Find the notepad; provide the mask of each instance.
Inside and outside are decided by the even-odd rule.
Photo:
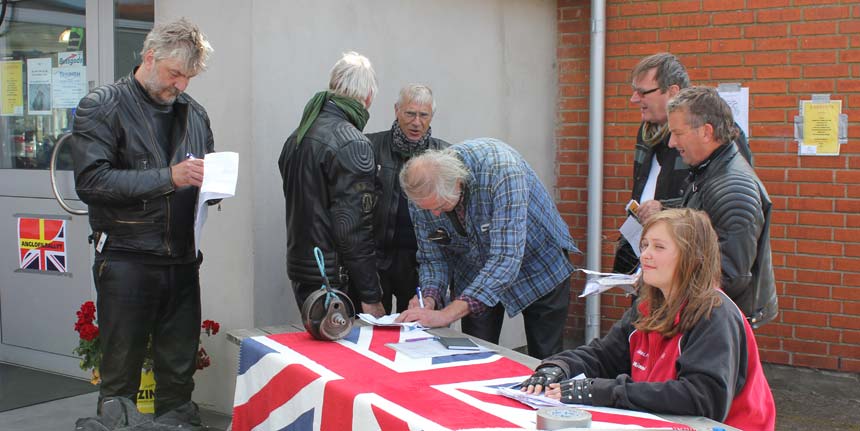
[[[463,350],[476,351],[480,349],[478,345],[468,338],[462,337],[439,337],[439,342],[444,345],[447,349],[452,350]]]

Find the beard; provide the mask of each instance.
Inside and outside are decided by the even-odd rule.
[[[157,103],[164,105],[171,105],[181,93],[181,91],[172,85],[166,85],[159,82],[157,74],[153,74],[143,82],[144,88],[152,99]],[[167,97],[163,96],[166,91],[168,93]]]

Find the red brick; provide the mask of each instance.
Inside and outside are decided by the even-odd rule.
[[[829,228],[823,227],[799,226],[788,226],[788,238],[818,239],[828,241],[833,238],[833,230]]]
[[[790,62],[793,64],[803,64],[822,63],[829,64],[836,63],[836,52],[827,52],[817,51],[815,52],[795,52],[791,53],[791,58]]]
[[[786,264],[795,268],[802,268],[824,270],[830,270],[834,269],[834,259],[825,257],[801,256],[786,256]]]
[[[745,8],[745,0],[703,0],[702,7],[702,11],[711,11],[734,10],[741,10]]]
[[[720,53],[729,52],[744,52],[753,50],[754,43],[752,40],[744,39],[729,39],[727,40],[714,40],[711,44],[711,51]]]
[[[761,335],[768,335],[777,337],[782,338],[788,338],[793,337],[794,331],[796,327],[792,325],[788,325],[772,322],[771,322],[755,330],[755,335],[757,339]]]
[[[860,331],[846,330],[840,330],[842,337],[841,342],[848,344],[856,344],[860,345]]]
[[[763,362],[781,364],[790,364],[790,357],[789,353],[782,351],[774,351],[760,350],[760,357]]]
[[[837,20],[846,18],[850,16],[850,9],[846,6],[844,7],[828,7],[806,8],[803,9],[803,18],[807,20]]]
[[[846,287],[834,286],[832,289],[832,299],[851,300],[856,301],[860,300],[860,288],[856,287]]]
[[[667,47],[662,46],[657,49],[666,49],[674,54],[699,53],[705,53],[710,52],[710,50],[707,42],[703,41],[686,41],[684,42],[673,42]],[[651,49],[642,50],[652,53],[655,51],[655,47],[651,47]]]
[[[782,348],[782,343],[783,339],[781,338],[767,336],[763,336],[758,334],[755,336],[758,347],[761,349],[778,349]]]
[[[811,35],[836,34],[836,28],[831,21],[825,23],[819,22],[814,23],[793,23],[790,27],[792,36]]]
[[[691,0],[689,1],[659,1],[661,13],[668,14],[676,14],[688,12],[696,12],[700,11],[700,0]]]
[[[794,253],[796,250],[796,241],[790,240],[786,240],[776,239],[772,235],[770,239],[771,243],[771,248],[773,253],[783,252],[786,253]]]
[[[793,93],[805,94],[812,93],[833,93],[835,85],[833,80],[809,80],[805,79],[803,80],[791,81],[789,84],[789,91]]]
[[[699,40],[699,33],[697,29],[679,28],[680,29],[664,30],[659,32],[659,41],[669,41],[692,40]]]
[[[788,26],[781,24],[772,24],[768,25],[762,24],[753,25],[744,27],[744,35],[748,38],[760,38],[783,37],[788,36]]]
[[[830,318],[830,326],[837,328],[860,329],[860,316],[853,316],[831,315]]]
[[[766,184],[766,188],[772,196],[798,196],[798,189],[799,185],[791,183],[772,183],[767,185]],[[755,160],[757,165],[760,165],[760,155],[756,155]]]
[[[797,338],[807,340],[815,340],[838,343],[842,332],[843,331],[823,328],[814,328],[799,326],[795,328],[795,334]]]
[[[805,168],[817,168],[840,169],[846,168],[846,162],[844,157],[799,157],[800,163],[800,167]]]
[[[778,67],[760,67],[756,68],[756,78],[759,79],[784,78],[799,78],[801,75],[801,67],[797,66],[782,66]]]
[[[790,339],[783,339],[783,348],[788,351],[799,353],[815,354],[826,355],[828,352],[828,343],[813,342]]]
[[[849,65],[835,64],[833,65],[808,65],[803,67],[803,78],[814,78],[831,77],[836,78],[849,76]]]
[[[741,28],[732,26],[728,26],[726,27],[712,27],[707,30],[707,37],[712,40],[717,39],[735,39],[743,37],[742,34]]]
[[[746,84],[750,89],[750,94],[769,93],[783,93],[786,91],[787,85],[786,81],[782,80],[776,80],[768,81],[762,80],[760,81],[752,81]]]
[[[753,69],[746,67],[733,67],[731,68],[713,68],[710,70],[711,74],[711,79],[720,81],[739,80],[748,80],[753,79]]]
[[[799,297],[824,298],[829,299],[831,296],[829,286],[816,285],[812,284],[805,284],[785,283],[785,290],[783,295],[789,295],[793,296],[795,300]],[[836,273],[838,278],[838,273]]]
[[[860,287],[860,274],[851,274],[847,273],[843,275],[843,284],[846,286],[852,286],[855,288]],[[858,291],[858,296],[860,296],[860,291]],[[849,289],[849,287],[845,287],[844,289]]]
[[[798,9],[772,9],[770,10],[761,10],[756,12],[757,22],[780,22],[799,21],[801,17],[801,11]]]
[[[840,366],[839,371],[849,372],[860,373],[860,359],[856,359],[842,358],[840,362]]]
[[[840,214],[827,214],[808,212],[799,213],[799,224],[810,226],[828,226],[843,227],[845,221],[844,216]]]
[[[856,171],[836,171],[836,181],[842,183],[860,183],[860,172]]]
[[[798,311],[809,311],[825,313],[842,313],[842,305],[840,301],[826,300],[818,298],[813,299],[807,298],[795,298],[795,306]]]
[[[730,25],[749,24],[754,22],[754,16],[753,12],[740,10],[740,11],[721,12],[710,14],[713,25]]]
[[[808,254],[830,256],[843,256],[843,244],[836,242],[806,241],[800,240],[797,245],[799,254]]]
[[[746,6],[750,9],[759,9],[766,8],[781,7],[788,6],[790,2],[789,0],[755,0]]]
[[[841,313],[854,316],[860,316],[860,302],[856,301],[846,301],[842,302],[843,309]],[[860,357],[860,355],[857,356]]]
[[[809,283],[831,284],[838,285],[841,281],[841,273],[835,272],[807,271],[805,270],[797,270],[796,277],[798,282]],[[827,286],[798,285],[800,289],[807,289],[808,293],[804,294],[799,292],[790,293],[797,296],[811,296],[831,298],[831,288]]]
[[[856,80],[844,80],[838,82],[837,86],[839,92],[860,92],[860,81]],[[849,116],[851,119],[851,114],[847,112]]]
[[[748,53],[744,54],[744,62],[746,66],[757,65],[786,65],[788,62],[788,55],[784,52],[776,52],[772,53]]]
[[[830,184],[813,183],[804,185],[801,189],[801,194],[804,196],[812,196],[835,197],[845,197],[845,186],[837,184]]]
[[[800,199],[789,201],[787,209],[801,211],[816,211],[829,212],[833,211],[834,203],[833,199]]]
[[[766,39],[756,40],[755,47],[755,51],[778,50],[792,50],[797,49],[799,43],[797,38],[768,38]]]
[[[814,36],[812,37],[800,38],[800,49],[838,49],[847,48],[849,45],[849,39],[845,36]]]
[[[619,14],[622,16],[649,15],[657,14],[659,10],[657,2],[638,2],[634,4],[627,4],[619,6]]]
[[[855,20],[850,21],[843,21],[839,23],[839,34],[852,33],[860,33],[860,22]]]
[[[798,354],[794,354],[792,357],[792,361],[791,365],[815,368],[834,369],[838,367],[839,362],[837,358],[822,356]]]
[[[860,257],[860,245],[845,244],[845,250],[844,255],[847,256]]]

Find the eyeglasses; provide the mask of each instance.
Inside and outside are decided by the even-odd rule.
[[[430,119],[432,113],[424,112],[408,111],[404,111],[403,114],[409,121],[413,121],[417,116],[422,121],[426,121]]]
[[[633,92],[637,94],[640,98],[643,97],[660,89],[660,87],[656,87],[652,89],[648,90],[644,90],[637,88],[633,87]]]

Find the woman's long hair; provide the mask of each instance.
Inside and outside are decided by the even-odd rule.
[[[671,238],[678,248],[678,262],[674,276],[671,299],[667,300],[661,290],[644,282],[642,277],[639,286],[640,299],[638,305],[641,316],[633,323],[638,330],[659,332],[667,338],[690,330],[702,317],[709,318],[712,308],[721,304],[721,299],[716,290],[720,286],[721,274],[721,264],[718,238],[706,213],[692,209],[683,208],[662,211],[650,217],[643,228],[643,238],[654,225],[664,222]],[[680,320],[675,320],[680,313]]]

